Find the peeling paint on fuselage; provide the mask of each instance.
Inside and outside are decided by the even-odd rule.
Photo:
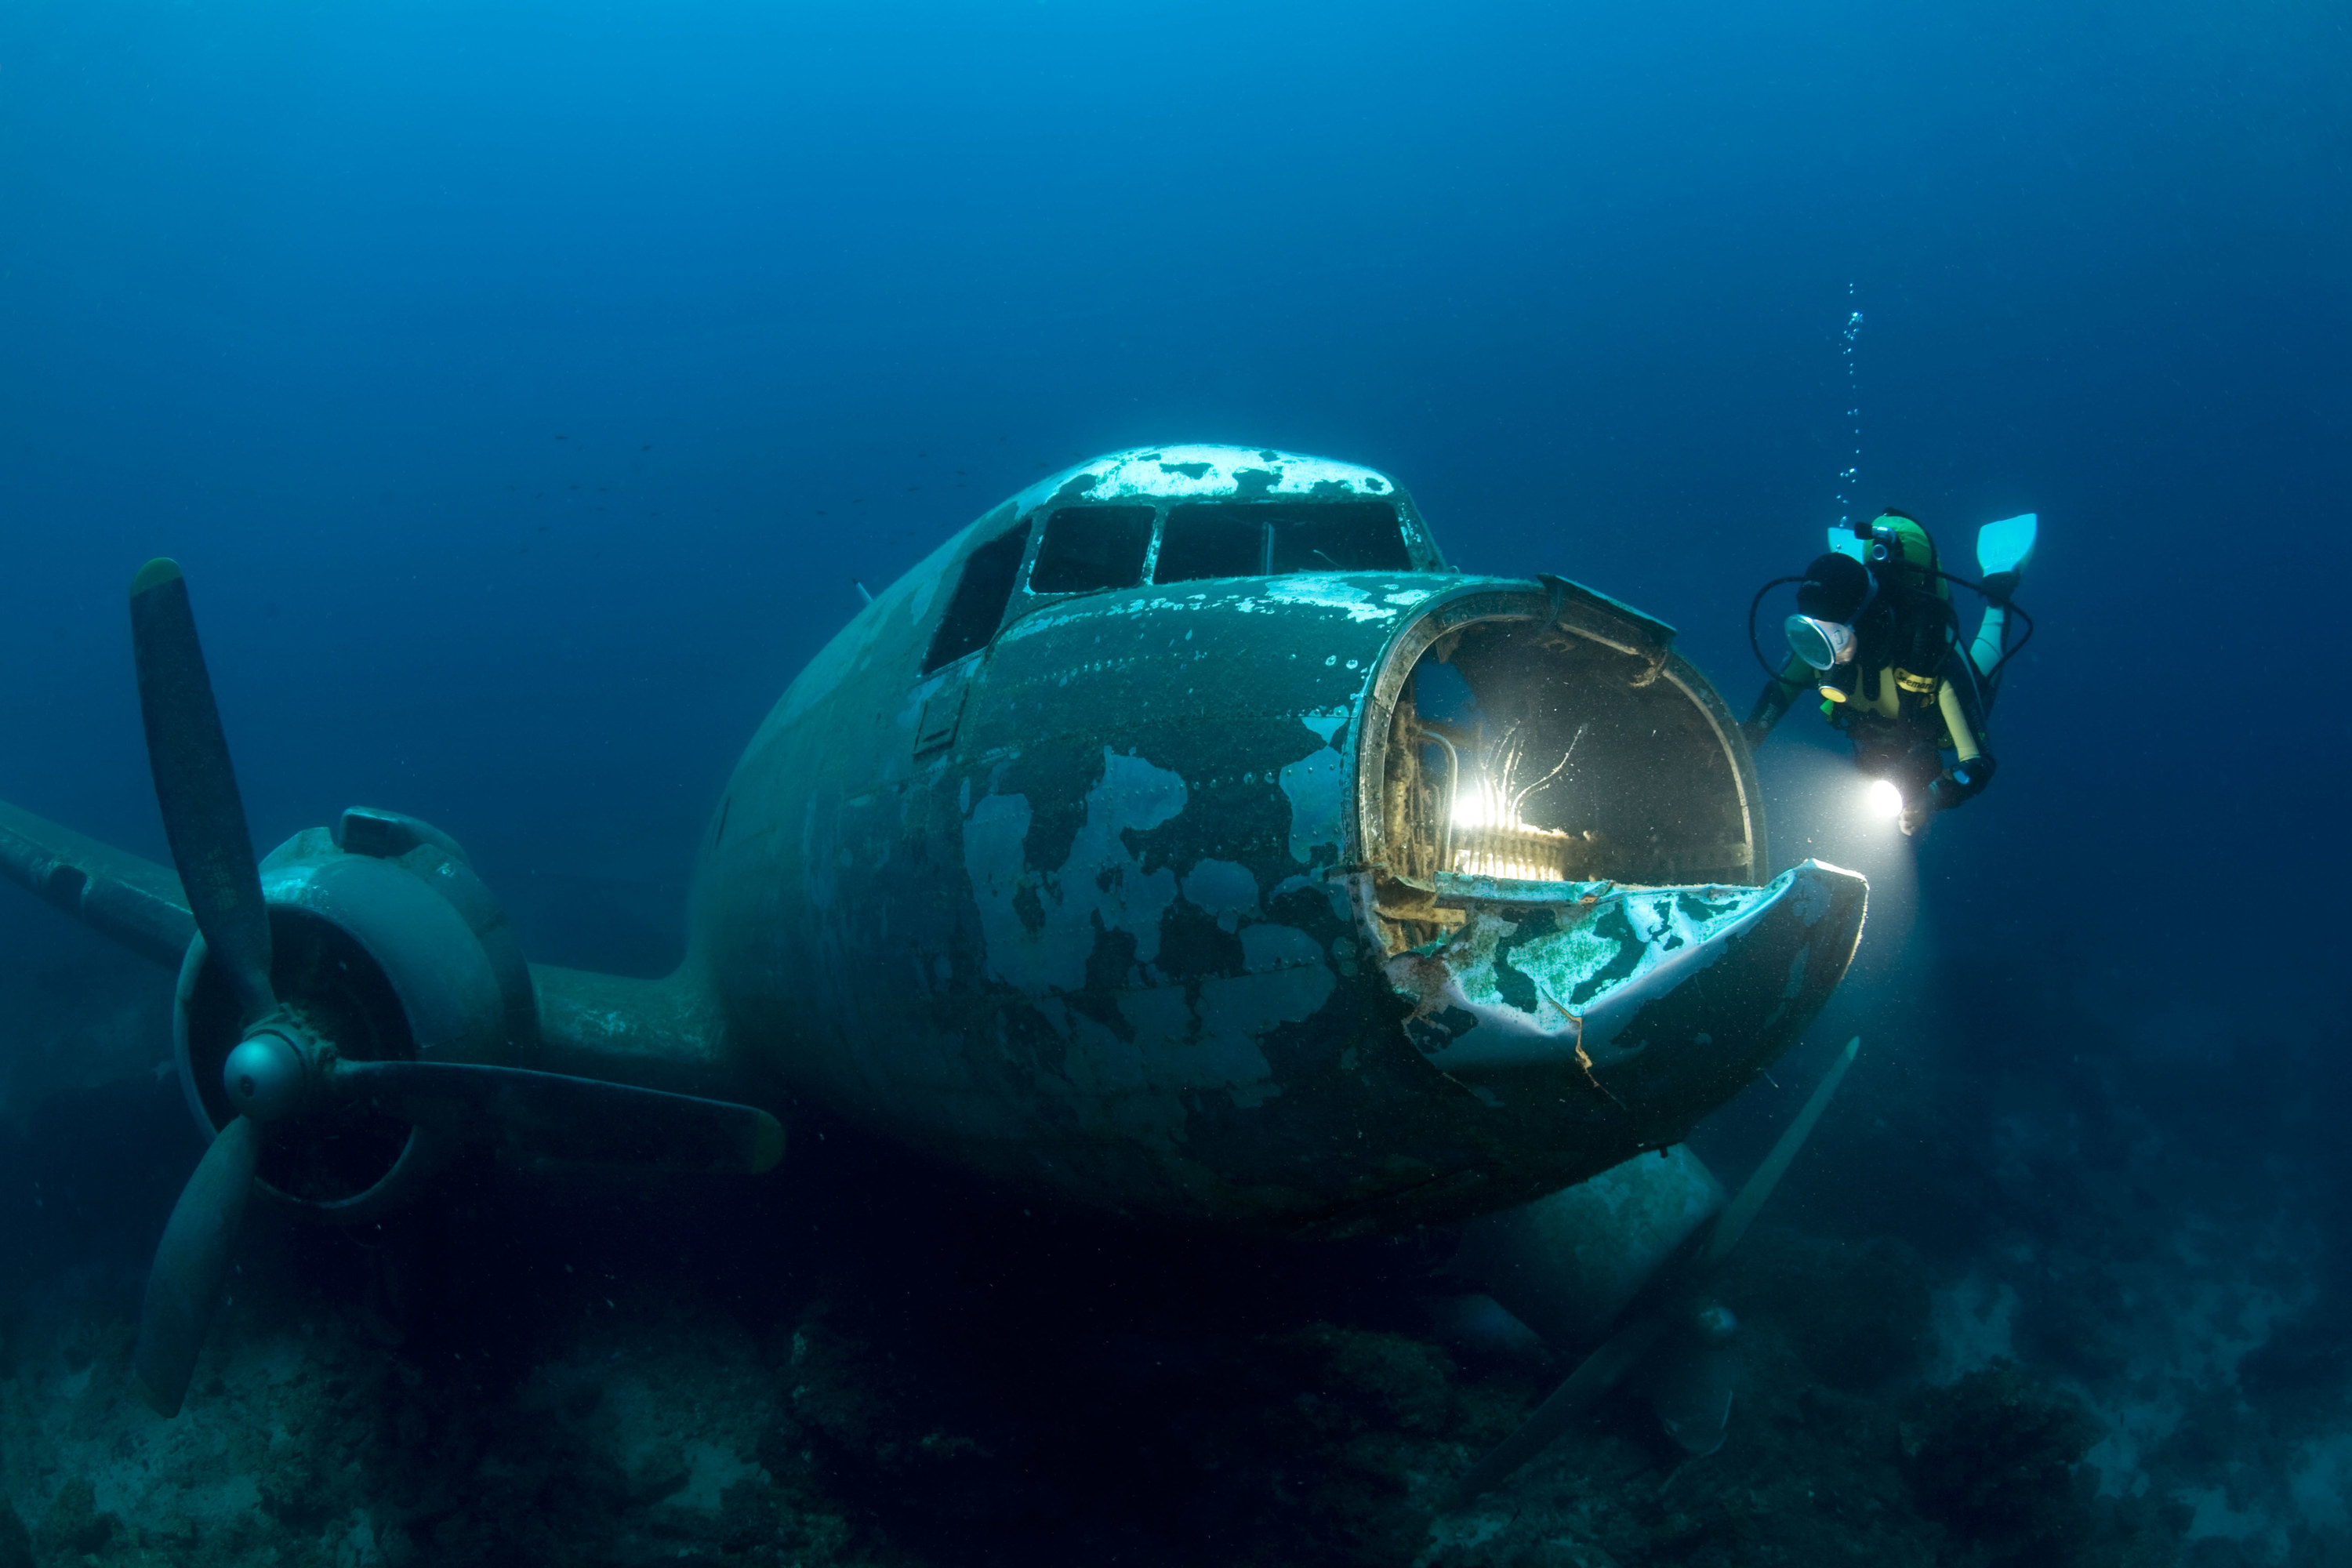
[[[1132,449],[1094,459],[1038,481],[1013,497],[1010,504],[1024,513],[1053,500],[1076,496],[1094,501],[1137,500],[1207,500],[1234,498],[1294,499],[1335,496],[1401,500],[1402,492],[1388,477],[1359,465],[1271,449],[1194,445]]]
[[[1336,1069],[1365,1012],[1396,1017],[1348,900],[1320,880],[1345,849],[1350,737],[1374,661],[1405,605],[1363,606],[1413,589],[1412,575],[1387,574],[1332,600],[1264,613],[1265,583],[1236,580],[1096,595],[1015,624],[987,654],[934,678],[971,681],[961,734],[945,752],[918,760],[910,743],[920,627],[906,637],[895,681],[868,658],[845,661],[834,697],[771,720],[738,770],[727,837],[708,859],[698,894],[698,938],[752,1037],[774,1042],[788,1077],[853,1116],[1004,1177],[1117,1206],[1279,1228],[1370,1195],[1365,1183],[1425,1182],[1434,1172],[1393,1152],[1302,1161],[1381,1121],[1357,1113],[1388,1099],[1369,1059],[1349,1081]],[[1388,1069],[1426,1076],[1400,1036]]]
[[[1135,963],[1149,966],[1158,958],[1161,918],[1176,896],[1176,874],[1165,866],[1146,872],[1122,835],[1155,828],[1181,813],[1187,795],[1182,776],[1137,757],[1118,755],[1104,748],[1102,778],[1085,795],[1085,819],[1061,864],[1049,869],[1028,862],[1026,841],[1033,816],[1025,796],[991,795],[975,803],[963,832],[965,866],[982,922],[987,977],[1028,994],[1082,989],[1097,931],[1128,933]]]
[[[1288,845],[1291,858],[1301,864],[1333,863],[1344,844],[1348,799],[1348,759],[1333,745],[1327,746],[1281,768],[1280,785],[1292,811]]]
[[[1087,465],[1000,508],[876,598],[805,671],[755,736],[728,789],[728,830],[709,840],[696,893],[695,948],[738,1029],[798,1089],[900,1142],[999,1180],[1086,1205],[1232,1229],[1332,1233],[1454,1218],[1548,1193],[1681,1133],[1704,1108],[1678,1090],[1631,1110],[1593,1090],[1585,1065],[1530,1058],[1507,1094],[1452,1074],[1412,1032],[1418,997],[1391,973],[1354,815],[1367,702],[1389,645],[1433,603],[1508,585],[1427,572],[1214,580],[1054,599],[1014,616],[985,650],[923,677],[919,660],[963,552],[1053,496],[1231,495],[1245,473],[1258,494],[1402,495],[1369,471],[1224,448],[1170,448]],[[924,705],[955,682],[962,693],[952,742],[918,753],[914,737]],[[1532,914],[1482,916],[1517,928]]]
[[[1566,885],[1555,902],[1475,908],[1465,926],[1447,941],[1394,957],[1388,965],[1392,983],[1415,1003],[1408,1031],[1441,1069],[1470,1079],[1507,1078],[1532,1055],[1576,1061],[1598,1089],[1610,1089],[1617,1072],[1662,1041],[1670,1050],[1686,1044],[1701,1058],[1702,1075],[1715,1071],[1722,1045],[1711,1029],[1695,1028],[1686,1042],[1638,1027],[1643,1000],[1665,996],[1704,970],[1725,961],[1767,921],[1778,921],[1790,956],[1788,966],[1763,965],[1786,976],[1773,995],[1755,994],[1744,1011],[1767,1026],[1804,994],[1810,932],[1826,921],[1858,925],[1862,881],[1849,874],[1809,861],[1763,887],[1620,888],[1605,882]],[[1725,983],[1758,992],[1752,973]]]

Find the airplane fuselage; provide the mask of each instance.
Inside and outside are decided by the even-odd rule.
[[[1570,584],[1467,577],[1446,570],[1405,499],[1370,471],[1261,453],[1254,500],[1309,520],[1314,499],[1393,508],[1392,568],[1196,577],[1037,593],[1058,539],[1084,522],[1154,529],[1145,551],[1165,576],[1181,508],[1233,497],[1229,448],[1108,458],[1006,502],[872,600],[796,679],[748,746],[701,845],[689,966],[716,990],[739,1039],[803,1093],[891,1138],[1019,1188],[1144,1216],[1277,1232],[1390,1229],[1521,1203],[1678,1138],[1790,1044],[1841,976],[1861,918],[1860,881],[1833,873],[1766,919],[1750,881],[1765,853],[1752,768],[1722,701],[1647,618]],[[1664,988],[1608,1048],[1579,1014],[1601,992],[1736,924],[1746,949],[1694,986]],[[1551,821],[1465,812],[1466,772],[1508,765],[1514,732],[1524,782],[1568,753]],[[1423,715],[1433,662],[1454,667],[1477,720]],[[955,630],[974,573],[987,574],[981,630]]]
[[[534,965],[455,837],[395,812],[356,807],[253,860],[176,566],[152,563],[133,592],[173,595],[183,626],[142,663],[142,690],[180,670],[182,696],[149,704],[159,789],[205,870],[196,899],[175,873],[0,805],[0,872],[181,974],[174,1047],[192,1112],[209,1130],[263,1115],[253,1189],[331,1220],[361,1221],[411,1199],[456,1141],[493,1138],[545,1152],[758,1170],[774,1157],[774,1123],[743,1099],[803,1098],[954,1168],[1044,1197],[1155,1220],[1268,1234],[1348,1234],[1448,1222],[1534,1200],[1684,1135],[1791,1045],[1844,973],[1864,919],[1863,879],[1809,861],[1770,880],[1752,760],[1722,701],[1654,618],[1569,581],[1470,577],[1450,570],[1407,496],[1373,470],[1269,451],[1205,446],[1121,453],[1040,483],[976,521],[868,603],[794,680],[750,742],[700,843],[686,963],[651,982]],[[599,1080],[702,1096],[701,1108],[593,1092]],[[230,1058],[278,1062],[282,1110]],[[209,917],[243,955],[226,966],[201,934]]]

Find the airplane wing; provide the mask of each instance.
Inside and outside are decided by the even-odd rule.
[[[171,868],[93,840],[22,809],[0,802],[0,874],[136,952],[163,966],[177,968],[196,931],[179,877]]]

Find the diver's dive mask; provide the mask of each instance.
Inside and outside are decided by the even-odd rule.
[[[1854,660],[1858,646],[1856,624],[1875,599],[1877,586],[1872,573],[1861,563],[1843,553],[1833,552],[1821,556],[1809,565],[1798,590],[1798,612],[1784,621],[1784,634],[1794,655],[1815,670],[1828,672]]]
[[[1826,672],[1840,665],[1853,661],[1858,638],[1849,624],[1801,615],[1791,615],[1784,621],[1784,633],[1794,654],[1815,670]]]

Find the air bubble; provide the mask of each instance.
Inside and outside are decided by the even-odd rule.
[[[1839,472],[1836,499],[1841,527],[1851,526],[1851,496],[1858,478],[1861,454],[1858,393],[1856,389],[1855,345],[1864,319],[1862,310],[1851,308],[1842,333],[1842,353],[1848,387],[1850,407],[1846,411],[1853,423],[1853,462]],[[1856,292],[1856,285],[1850,281],[1848,290],[1850,308]]]

